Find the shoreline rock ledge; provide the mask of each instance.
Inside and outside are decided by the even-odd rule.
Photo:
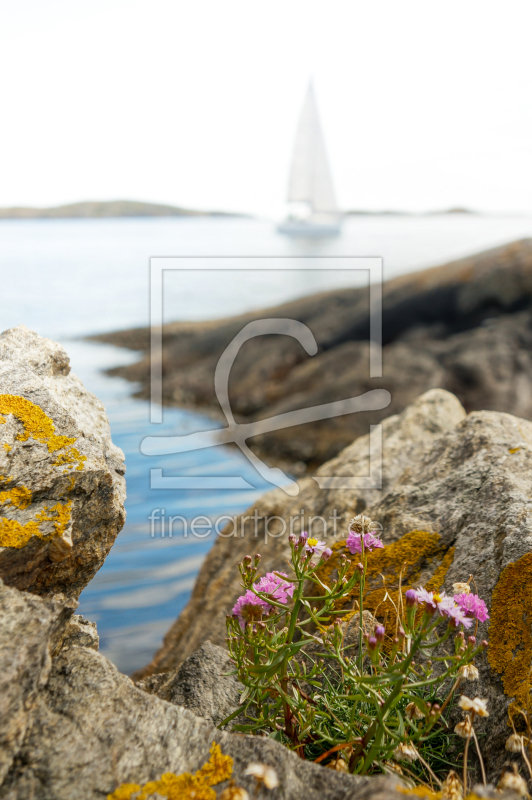
[[[103,405],[70,370],[68,355],[59,344],[39,336],[23,325],[0,334],[0,577],[5,584],[43,596],[60,595],[76,599],[103,563],[125,520],[125,466],[123,452],[112,443],[109,424]]]

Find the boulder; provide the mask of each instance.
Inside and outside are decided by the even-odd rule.
[[[123,453],[111,442],[110,428],[103,405],[70,371],[69,358],[61,346],[20,326],[0,334],[0,576],[6,584],[44,596],[59,594],[76,599],[102,564],[124,522],[125,470]]]
[[[244,736],[221,732],[189,711],[141,690],[92,647],[74,643],[68,634],[73,603],[60,604],[0,584],[0,675],[2,680],[0,730],[0,800],[100,800],[124,784],[142,785],[167,773],[195,772],[207,762],[213,742],[219,744],[222,754],[233,758],[233,779],[253,796],[255,780],[243,774],[250,763],[259,761],[275,768],[280,786],[268,796],[275,800],[398,800],[413,796],[398,783],[398,779],[354,777],[305,762],[277,742],[261,737]],[[56,649],[61,638],[68,646]],[[225,779],[216,789],[221,790],[228,785]],[[207,649],[199,660],[205,662]]]

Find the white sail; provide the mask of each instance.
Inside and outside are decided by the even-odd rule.
[[[288,203],[305,203],[309,205],[312,213],[326,213],[333,214],[338,211],[335,194],[315,97],[312,81],[309,86],[298,127],[289,182]]]

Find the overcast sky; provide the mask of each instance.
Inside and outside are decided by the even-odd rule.
[[[56,204],[87,199],[138,199],[204,209],[236,210],[274,216],[282,211],[295,129],[310,75],[314,77],[316,93],[341,208],[425,210],[460,205],[491,211],[532,212],[532,3],[528,1],[447,0],[443,3],[412,0],[267,0],[7,0],[0,0],[1,147],[0,206]]]

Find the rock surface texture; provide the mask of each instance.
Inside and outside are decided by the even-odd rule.
[[[189,604],[167,635],[164,644],[144,673],[162,671],[177,665],[207,637],[214,643],[223,644],[226,617],[240,591],[237,563],[246,553],[262,552],[262,570],[282,569],[288,552],[287,533],[277,538],[264,538],[265,517],[296,518],[295,532],[301,527],[300,510],[305,509],[305,528],[323,539],[323,522],[318,518],[309,523],[309,516],[330,518],[336,509],[339,520],[336,532],[326,538],[335,553],[321,569],[321,578],[327,582],[337,568],[349,517],[362,511],[380,524],[385,549],[377,552],[369,576],[368,610],[377,613],[383,601],[382,574],[390,591],[397,590],[399,570],[404,566],[402,588],[424,585],[452,593],[452,585],[473,576],[477,593],[487,601],[491,619],[478,627],[477,637],[490,639],[489,649],[479,662],[480,682],[463,686],[461,691],[487,698],[491,716],[480,725],[491,774],[497,773],[508,755],[503,748],[509,734],[508,711],[527,700],[527,676],[532,660],[532,590],[532,423],[500,412],[474,412],[466,416],[456,398],[440,390],[432,390],[402,413],[383,422],[383,490],[319,489],[313,480],[303,480],[299,497],[290,499],[279,489],[258,501],[259,518],[257,539],[252,508],[237,523],[243,522],[244,537],[218,538],[205,561]],[[331,463],[320,468],[319,475],[367,474],[368,442],[362,437]]]
[[[44,596],[56,594],[77,598],[102,564],[124,522],[125,470],[123,453],[111,442],[109,424],[103,406],[70,371],[69,358],[61,346],[20,326],[0,334],[0,576],[6,584]]]
[[[74,643],[66,634],[73,605],[62,605],[0,584],[0,672],[7,687],[1,686],[0,759],[0,799],[5,800],[101,800],[123,783],[143,784],[166,773],[196,772],[208,759],[213,741],[219,744],[223,754],[233,757],[233,778],[253,796],[254,781],[243,774],[250,762],[259,762],[275,767],[280,786],[266,795],[273,800],[402,800],[410,795],[397,791],[397,780],[353,778],[301,760],[278,743],[265,739],[221,732],[187,710],[139,689],[93,648]],[[71,643],[57,651],[57,640],[62,638]],[[216,787],[219,792],[227,786],[227,781]]]
[[[282,335],[257,337],[243,345],[230,372],[229,395],[237,420],[246,422],[359,395],[371,389],[384,388],[392,393],[391,405],[383,410],[352,414],[268,433],[250,440],[251,447],[263,457],[286,467],[295,475],[325,463],[376,422],[400,412],[420,394],[438,386],[455,393],[467,411],[486,409],[507,412],[532,420],[532,240],[525,240],[437,267],[401,276],[384,284],[382,325],[383,343],[383,378],[369,378],[369,303],[367,289],[341,289],[315,295],[247,315],[204,323],[170,323],[163,328],[163,398],[168,404],[202,406],[218,414],[221,408],[214,392],[214,369],[223,350],[244,326],[254,319],[285,317],[305,323],[315,336],[319,351],[311,358],[294,338]],[[96,338],[144,352],[139,363],[118,368],[114,372],[141,384],[141,395],[148,398],[150,385],[149,330],[130,330]]]

